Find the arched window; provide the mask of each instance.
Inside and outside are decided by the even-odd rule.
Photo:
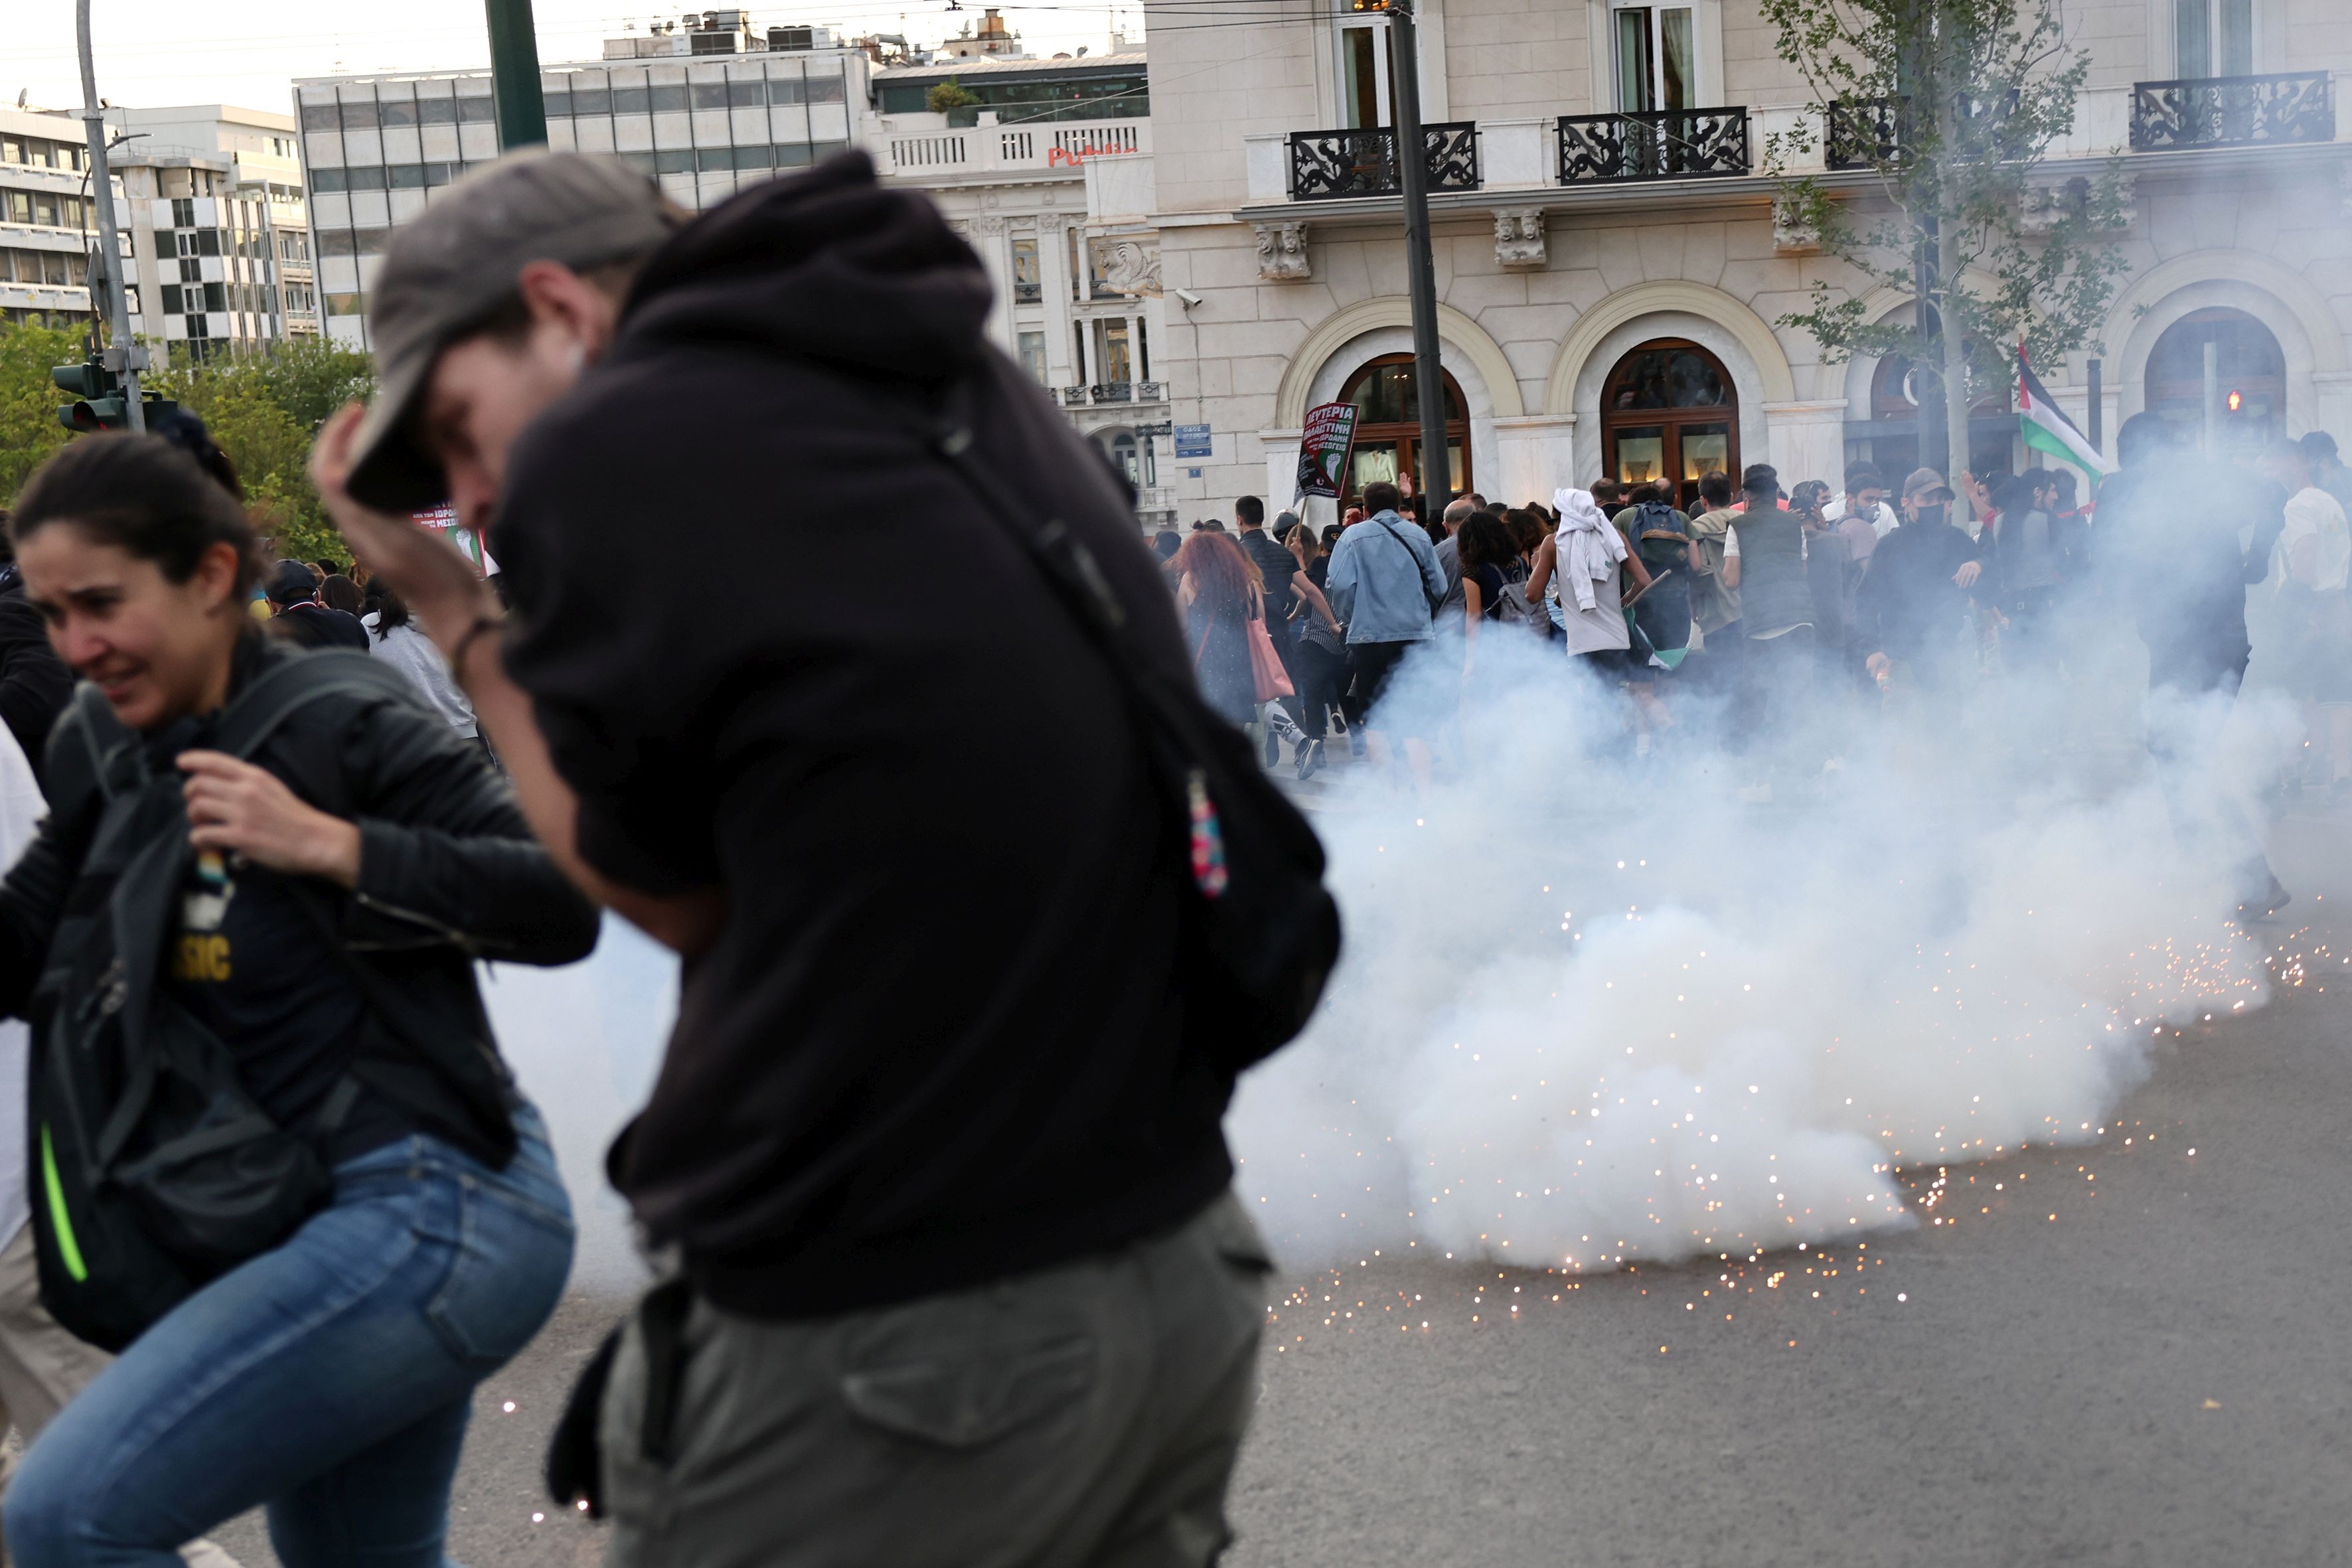
[[[1401,353],[1378,357],[1358,370],[1345,384],[1339,401],[1354,403],[1359,410],[1348,489],[1351,502],[1371,481],[1394,480],[1402,474],[1412,474],[1419,489],[1422,470],[1420,410],[1412,354]],[[1443,370],[1451,492],[1459,495],[1470,488],[1468,426],[1464,398],[1454,379]]]
[[[1156,463],[1149,444],[1140,442],[1131,431],[1121,429],[1104,434],[1097,437],[1115,468],[1127,478],[1129,483],[1139,489],[1156,484]]]
[[[2151,352],[2146,373],[2145,407],[2162,416],[2191,441],[2201,439],[2206,416],[2206,350],[2213,349],[2217,454],[2247,454],[2284,435],[2284,362],[2277,339],[2260,321],[2240,310],[2210,307],[2189,313],[2165,331]]]
[[[1732,382],[1719,360],[1699,345],[1687,340],[1664,339],[1641,344],[1621,359],[1604,384],[1601,399],[1603,460],[1607,474],[1628,485],[1666,480],[1675,485],[1679,506],[1695,505],[1700,476],[1718,468],[1737,480],[1739,473],[1737,396]]]

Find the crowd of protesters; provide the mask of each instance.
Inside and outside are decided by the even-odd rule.
[[[2124,466],[2093,506],[2072,467],[1947,479],[1924,467],[1892,482],[1866,462],[1847,468],[1839,490],[1815,479],[1787,487],[1769,465],[1698,476],[1686,508],[1675,484],[1598,481],[1512,509],[1465,494],[1433,517],[1399,485],[1375,481],[1323,537],[1285,513],[1275,542],[1244,556],[1215,524],[1198,524],[1189,543],[1163,531],[1155,548],[1222,571],[1182,574],[1192,604],[1206,593],[1238,626],[1263,622],[1288,681],[1234,658],[1216,678],[1222,711],[1260,729],[1270,767],[1288,738],[1301,780],[1319,768],[1327,726],[1347,726],[1359,756],[1395,733],[1415,784],[1428,784],[1433,745],[1459,731],[1459,712],[1503,697],[1478,673],[1481,638],[1509,634],[1548,643],[1604,687],[1622,693],[1630,752],[1644,756],[1675,726],[1687,698],[1710,703],[1729,742],[1751,760],[1744,795],[1760,800],[1835,765],[1836,726],[1816,756],[1800,753],[1808,718],[1827,710],[1850,726],[1874,702],[1950,721],[1969,683],[1999,674],[2047,683],[2063,676],[2083,610],[2101,601],[2140,620],[2157,689],[2234,689],[2248,659],[2243,589],[2267,583],[2290,683],[2309,709],[2311,784],[2352,799],[2352,614],[2346,608],[2352,477],[2324,431],[2263,449],[2249,465],[2208,462],[2154,415],[2118,433]],[[1420,699],[1377,707],[1412,647],[1423,646],[1460,704]],[[1291,574],[1249,570],[1276,555],[1321,567],[1312,605],[1273,588]],[[1235,507],[1242,539],[1257,538],[1263,503],[1246,496]]]
[[[608,1158],[661,1275],[590,1365],[548,1465],[558,1500],[611,1517],[616,1566],[993,1561],[1208,1567],[1229,1542],[1224,1498],[1253,1403],[1269,1257],[1236,1197],[1223,1123],[1251,1009],[1309,1008],[1327,972],[1263,976],[1265,887],[1225,902],[1227,861],[1282,843],[1319,898],[1313,838],[1258,766],[1315,775],[1331,742],[1427,789],[1449,741],[1429,673],[1462,710],[1510,700],[1504,638],[1549,648],[1622,704],[1633,754],[1668,748],[1696,690],[1729,710],[1763,789],[1803,776],[1791,714],[1903,690],[1944,711],[1988,648],[2013,670],[2062,667],[2072,597],[2095,586],[2137,619],[2157,689],[2231,694],[2247,665],[2245,587],[2272,574],[2333,790],[2352,791],[2346,472],[2324,435],[2265,453],[2258,483],[2220,472],[2139,416],[2092,513],[2060,470],[1948,485],[1933,470],[1783,487],[1765,465],[1675,489],[1602,481],[1512,509],[1467,494],[1436,509],[1384,480],[1321,532],[1243,497],[1232,518],[1135,548],[1129,498],[1029,378],[986,342],[987,276],[934,208],[849,153],[694,217],[614,159],[542,152],[477,171],[394,234],[369,300],[381,391],[321,430],[311,474],[355,562],[279,560],[256,539],[233,468],[198,427],[72,442],[19,491],[0,578],[0,1402],[30,1446],[0,1508],[9,1557],[28,1568],[155,1568],[211,1554],[202,1532],[259,1506],[287,1568],[438,1568],[474,1390],[540,1331],[564,1287],[573,1226],[541,1121],[499,1055],[476,961],[561,964],[587,954],[609,910],[680,955],[679,1015],[648,1102]],[[842,517],[889,517],[894,547],[956,592],[868,593],[874,538]],[[414,516],[446,502],[507,564],[497,588]],[[710,559],[763,585],[757,614],[713,613]],[[2160,763],[2211,741],[2189,721],[2149,736]],[[647,548],[648,521],[686,515],[698,548]],[[714,401],[763,437],[712,438]]]

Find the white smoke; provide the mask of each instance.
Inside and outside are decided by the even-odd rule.
[[[523,1091],[541,1110],[573,1206],[579,1237],[572,1287],[615,1294],[636,1288],[648,1277],[637,1252],[625,1203],[604,1178],[604,1153],[614,1135],[647,1098],[677,1005],[677,967],[675,956],[616,917],[606,915],[596,952],[583,962],[553,970],[499,964],[483,969],[484,994],[502,1051],[515,1069]]]
[[[1569,668],[1557,646],[1489,636],[1456,753],[1471,762],[1419,803],[1358,767],[1317,812],[1347,922],[1347,951],[1322,1010],[1302,1040],[1247,1079],[1233,1120],[1244,1193],[1287,1264],[1302,1267],[1397,1248],[1579,1270],[1817,1241],[1913,1223],[1891,1171],[2094,1137],[2119,1096],[2145,1077],[2161,1025],[2258,1007],[2267,995],[2262,946],[2231,924],[2231,801],[2283,740],[2281,711],[2250,699],[2223,742],[2218,703],[2197,713],[2203,760],[2178,836],[2127,718],[2136,669],[2110,638],[2072,652],[2073,679],[1995,681],[1972,694],[1966,724],[1938,728],[1903,705],[1839,701],[1795,744],[1771,805],[1741,802],[1762,766],[1719,743],[1719,711],[1687,689],[1672,697],[1680,723],[1652,758],[1633,757],[1623,698]],[[1433,652],[1414,671],[1419,699],[1451,710],[1457,681]]]
[[[1944,734],[1854,702],[1789,752],[1810,761],[1802,788],[1784,777],[1770,805],[1740,801],[1757,768],[1719,742],[1720,714],[1686,688],[1673,697],[1680,725],[1650,760],[1631,757],[1623,699],[1573,672],[1556,647],[1488,637],[1462,769],[1418,805],[1360,769],[1337,769],[1316,812],[1348,924],[1343,963],[1306,1037],[1246,1079],[1232,1121],[1245,1195],[1287,1264],[1297,1267],[1397,1248],[1580,1270],[1833,1238],[1912,1223],[1890,1171],[2095,1137],[2117,1098],[2145,1077],[2159,1026],[2259,1007],[2267,994],[2261,945],[2230,925],[2228,805],[2286,742],[2284,704],[2247,698],[2225,737],[2218,711],[2182,716],[2204,752],[2184,834],[2176,834],[2136,731],[2142,667],[2126,629],[2070,649],[2068,679],[1989,686],[1972,696],[1967,724]],[[548,1120],[582,1226],[574,1287],[618,1292],[643,1279],[623,1204],[603,1178],[605,1145],[649,1090],[677,1003],[675,959],[612,918],[594,958],[560,971],[497,966],[485,986],[503,1048]],[[1404,676],[1450,703],[1455,682],[1425,660]],[[1835,750],[1844,766],[1818,784],[1810,771]]]

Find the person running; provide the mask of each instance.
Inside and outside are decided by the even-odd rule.
[[[541,152],[510,155],[448,187],[394,235],[368,303],[382,390],[323,426],[311,468],[329,514],[443,647],[542,839],[582,888],[682,955],[678,1017],[649,1099],[608,1160],[609,1174],[676,1271],[627,1317],[598,1409],[610,1568],[784,1563],[961,1563],[976,1540],[1010,1562],[1100,1562],[1114,1551],[1176,1568],[1203,1568],[1229,1538],[1223,1500],[1255,1398],[1268,1255],[1237,1197],[1221,1121],[1235,1080],[1213,973],[1192,926],[1201,879],[1129,680],[1043,565],[1037,523],[1118,612],[1123,658],[1181,689],[1192,650],[1118,479],[1030,378],[990,342],[988,271],[922,194],[884,188],[863,153],[845,153],[690,218],[616,159]],[[469,563],[404,515],[443,499],[491,538],[516,609],[511,629]],[[951,593],[843,592],[872,578],[873,536],[841,517],[888,515],[896,548]],[[713,614],[710,559],[758,584],[758,614]],[[648,517],[693,514],[701,549],[646,551]],[[760,441],[713,427],[718,405]]]
[[[1292,646],[1296,661],[1294,675],[1302,738],[1293,759],[1296,776],[1303,782],[1321,767],[1329,724],[1339,702],[1346,678],[1346,648],[1343,630],[1321,590],[1320,578],[1328,560],[1316,554],[1316,541],[1309,527],[1286,512],[1280,518],[1291,520],[1281,539],[1299,565],[1293,578]]]
[[[1817,693],[1843,698],[1853,689],[1846,667],[1853,612],[1853,600],[1860,574],[1852,559],[1849,544],[1824,513],[1832,493],[1825,480],[1803,480],[1790,491],[1790,510],[1803,529],[1803,554],[1812,605],[1817,664],[1813,682]]]
[[[1249,624],[1264,617],[1265,602],[1259,571],[1229,535],[1206,531],[1193,534],[1176,558],[1179,605],[1184,613],[1185,633],[1195,677],[1208,704],[1237,727],[1248,727],[1256,718],[1255,678],[1251,658]]]
[[[1294,622],[1298,597],[1293,584],[1300,564],[1277,533],[1297,520],[1285,512],[1275,535],[1266,530],[1264,501],[1258,497],[1244,495],[1235,503],[1236,541],[1258,572],[1263,584],[1263,619],[1276,656],[1293,688],[1293,695],[1259,704],[1265,764],[1272,768],[1279,760],[1281,742],[1286,737],[1294,742],[1294,763],[1308,742],[1301,723]]]
[[[1732,701],[1740,689],[1745,649],[1740,594],[1724,573],[1730,527],[1739,514],[1732,479],[1719,470],[1708,470],[1698,481],[1700,512],[1690,519],[1689,531],[1695,548],[1692,562],[1691,605],[1702,647],[1691,669],[1693,679]]]
[[[2326,786],[2334,802],[2352,801],[2352,609],[2347,609],[2347,581],[2352,579],[2352,540],[2344,509],[2328,491],[2315,485],[2303,446],[2282,440],[2264,452],[2260,463],[2264,477],[2285,492],[2277,588],[2292,662],[2289,684],[2303,703],[2307,742],[2322,750]]]
[[[1856,647],[1863,652],[1865,670],[1883,686],[1900,682],[1917,689],[1942,718],[1951,718],[1958,700],[1958,642],[1973,587],[1982,572],[1977,542],[1949,518],[1955,494],[1937,471],[1922,468],[1906,478],[1901,498],[1901,522],[1877,543],[1856,595]]]
[[[1563,489],[1556,493],[1553,507],[1560,514],[1559,526],[1538,549],[1531,566],[1527,590],[1531,598],[1545,602],[1569,657],[1612,689],[1623,683],[1631,642],[1629,619],[1623,608],[1627,575],[1635,590],[1649,586],[1646,569],[1589,491]]]
[[[258,637],[244,610],[255,539],[237,504],[183,453],[156,437],[112,435],[73,442],[46,462],[21,490],[10,526],[26,585],[63,659],[89,684],[54,736],[50,810],[38,837],[0,886],[0,1008],[35,1022],[37,1056],[66,1024],[34,986],[77,954],[52,951],[82,889],[93,827],[122,788],[152,795],[152,837],[102,897],[163,900],[173,912],[151,973],[125,973],[124,1048],[136,1053],[163,1009],[219,1038],[260,1113],[283,1129],[309,1129],[331,1173],[331,1194],[289,1236],[210,1279],[136,1337],[34,1442],[6,1496],[5,1535],[17,1568],[176,1566],[181,1543],[254,1506],[266,1506],[278,1558],[291,1568],[442,1562],[451,1486],[476,1385],[523,1347],[554,1308],[572,1262],[572,1222],[542,1124],[495,1054],[476,982],[476,959],[562,964],[594,946],[597,917],[538,845],[497,774],[391,673]],[[289,710],[246,762],[208,747],[218,723],[265,679],[275,701],[355,666],[378,694],[335,689]]]
[[[1397,486],[1377,480],[1364,489],[1367,520],[1343,532],[1332,553],[1326,591],[1334,611],[1347,626],[1352,677],[1348,710],[1351,738],[1363,733],[1373,766],[1387,773],[1389,734],[1399,736],[1414,785],[1424,794],[1430,783],[1432,761],[1423,705],[1402,698],[1374,725],[1370,715],[1387,695],[1405,655],[1433,637],[1433,616],[1445,595],[1445,581],[1427,536],[1401,515]]]
[[[2132,612],[2148,655],[2147,747],[2179,834],[2194,835],[2209,813],[2195,809],[2192,778],[2217,753],[2250,658],[2245,590],[2269,577],[2271,556],[2286,527],[2284,488],[2265,481],[2249,489],[2236,474],[2182,448],[2178,432],[2156,411],[2144,411],[2126,419],[2116,434],[2120,470],[2100,486],[2095,562]],[[2225,797],[2209,815],[2232,862],[2232,898],[2241,915],[2257,920],[2284,907],[2292,897],[2277,879],[2251,826]]]
[[[1808,538],[1801,517],[1781,508],[1777,469],[1757,463],[1743,471],[1741,489],[1745,505],[1729,528],[1723,569],[1727,585],[1739,591],[1743,606],[1745,711],[1742,731],[1763,759],[1764,777],[1745,792],[1750,799],[1770,800],[1774,778],[1792,773],[1802,716],[1810,710],[1817,661],[1816,618],[1808,557]]]
[[[2035,468],[2021,475],[2002,475],[1987,487],[1994,513],[1990,531],[1995,577],[1995,604],[2009,625],[2002,642],[2015,673],[2035,670],[2047,675],[2054,659],[2056,601],[2065,581],[2064,535],[2053,513],[2058,488],[2050,470]]]

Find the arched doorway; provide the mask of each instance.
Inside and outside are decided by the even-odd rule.
[[[1392,353],[1371,360],[1349,376],[1337,401],[1354,403],[1359,411],[1348,485],[1349,501],[1360,497],[1365,485],[1383,479],[1392,481],[1402,474],[1413,474],[1418,488],[1422,470],[1420,410],[1411,353]],[[1443,371],[1451,493],[1459,495],[1470,488],[1469,426],[1462,391],[1451,374]]]
[[[2212,347],[2215,367],[2216,456],[2249,457],[2263,445],[2284,436],[2285,361],[2277,339],[2260,321],[2238,310],[2217,307],[2194,310],[2168,327],[2152,348],[2146,371],[2144,407],[2170,422],[2186,441],[2201,441],[2207,415],[2205,367],[2207,346]]]
[[[1684,339],[1660,339],[1639,344],[1621,359],[1603,384],[1601,405],[1603,462],[1607,474],[1628,485],[1665,480],[1675,487],[1678,503],[1686,509],[1696,501],[1698,479],[1706,472],[1719,470],[1737,478],[1739,472],[1738,405],[1732,379],[1719,360],[1697,343]]]
[[[1876,467],[1891,492],[1898,492],[1906,475],[1922,466],[1919,399],[1922,381],[1931,375],[1906,355],[1890,353],[1880,360],[1873,374],[1866,453],[1849,448],[1849,460],[1865,456]],[[1970,340],[1967,354],[1969,389],[1972,395],[1969,420],[1968,470],[1983,476],[2011,471],[2019,430],[2011,399],[2011,377],[1997,354],[1979,340]]]

